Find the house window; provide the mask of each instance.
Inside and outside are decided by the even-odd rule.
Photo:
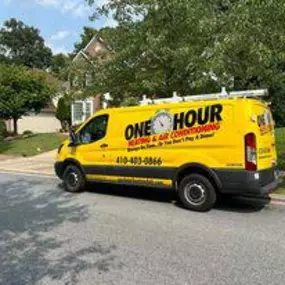
[[[74,106],[73,111],[73,117],[75,121],[81,121],[84,114],[83,111],[83,106],[84,102],[76,102],[72,105]]]
[[[86,118],[88,118],[92,116],[91,103],[92,102],[87,102],[84,104],[86,104],[85,108],[85,112]]]
[[[84,101],[75,101],[72,105],[72,125],[80,125],[90,117],[93,115],[93,99],[91,98]]]

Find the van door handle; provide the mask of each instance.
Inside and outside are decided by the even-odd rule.
[[[99,147],[103,148],[107,148],[108,146],[108,144],[103,144]]]

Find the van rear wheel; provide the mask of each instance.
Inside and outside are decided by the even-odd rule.
[[[182,179],[179,185],[178,190],[179,197],[181,201],[185,208],[196,211],[209,211],[214,205],[216,201],[217,197],[215,189],[209,179],[202,175],[198,174],[190,174]]]
[[[83,191],[85,184],[85,179],[83,174],[79,168],[75,165],[68,165],[64,171],[63,178],[64,189],[69,192],[73,192],[74,193]]]

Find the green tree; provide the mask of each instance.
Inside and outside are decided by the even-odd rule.
[[[61,80],[66,81],[68,80],[69,70],[69,69],[71,62],[71,57],[67,55],[61,54],[57,54],[52,57],[52,61],[51,63],[50,70],[57,78]]]
[[[23,66],[14,65],[0,64],[0,118],[13,120],[14,130],[14,134],[18,133],[17,121],[24,115],[28,115],[28,113],[32,111],[36,112],[40,112],[50,100],[52,95],[55,94],[55,86],[50,82],[47,73],[40,71],[33,71]]]
[[[50,49],[45,46],[44,39],[40,35],[39,30],[32,27],[25,25],[22,21],[18,21],[13,18],[4,22],[3,26],[0,31],[0,58],[13,63],[18,64],[22,64],[28,67],[42,69],[44,69],[50,66],[52,58],[52,53]]]
[[[67,96],[66,96],[59,99],[56,113],[56,117],[60,122],[63,130],[67,132],[68,128],[71,124],[71,101],[69,97]]]
[[[242,0],[238,1],[232,1],[225,12],[217,14],[217,18],[219,22],[219,28],[216,33],[217,43],[212,50],[209,60],[209,65],[216,75],[220,85],[227,85],[236,90],[244,89],[269,88],[273,113],[278,125],[285,123],[285,113],[282,109],[284,98],[285,68],[285,24],[284,20],[285,14],[285,2],[276,0],[267,1],[247,0]]]
[[[99,87],[111,92],[113,96],[121,102],[127,97],[144,94],[169,96],[173,91],[178,91],[180,95],[218,91],[223,86],[235,90],[265,87],[271,89],[271,99],[275,117],[279,122],[285,115],[280,113],[280,103],[283,99],[283,87],[285,67],[285,2],[277,0],[264,1],[254,0],[171,0],[109,0],[102,8],[98,7],[94,0],[86,0],[94,9],[95,17],[99,14],[112,16],[120,23],[108,43],[114,48],[114,53],[99,71],[102,75],[96,77],[104,80],[100,82],[94,78],[94,89]]]
[[[126,97],[135,96],[140,97],[144,94],[159,96],[170,96],[174,91],[178,91],[181,95],[187,95],[193,93],[200,93],[201,89],[213,91],[219,87],[209,74],[207,58],[210,49],[215,43],[215,13],[214,8],[205,1],[192,0],[156,1],[144,0],[120,1],[110,0],[103,8],[95,11],[104,15],[113,13],[114,17],[120,25],[109,33],[108,43],[113,49],[113,53],[98,71],[104,74],[95,76],[94,88],[104,89],[104,92],[110,92],[118,103],[124,101]],[[88,1],[91,5],[95,1]]]

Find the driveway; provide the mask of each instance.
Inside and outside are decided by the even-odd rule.
[[[15,158],[4,157],[0,161],[0,171],[16,172],[21,173],[39,174],[46,175],[54,175],[54,164],[57,152],[57,150],[52,151],[44,153],[43,154],[28,158],[24,157]]]
[[[173,194],[151,189],[123,187],[104,187],[100,185],[91,185],[88,192],[76,195],[63,192],[57,179],[42,177],[20,175],[0,174],[0,284],[10,285],[67,284],[103,284],[130,285],[141,284],[146,285],[173,284],[214,285],[283,284],[285,279],[284,265],[285,261],[285,208],[271,205],[261,209],[236,201],[232,205],[226,206],[221,205],[207,213],[198,213],[185,210],[175,203]]]

